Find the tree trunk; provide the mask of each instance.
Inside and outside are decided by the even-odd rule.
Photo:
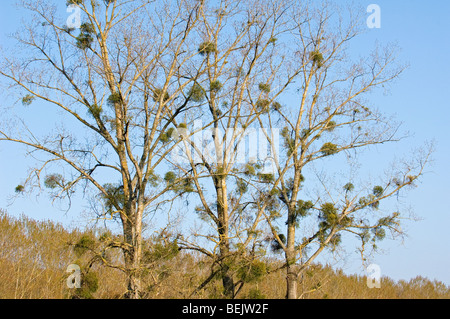
[[[234,280],[231,274],[230,273],[229,266],[225,259],[225,263],[221,266],[222,268],[221,270],[222,280],[223,291],[226,299],[234,299],[235,297],[235,285]],[[224,255],[228,254],[229,250],[227,249],[222,251],[221,250],[221,255],[224,254]]]
[[[125,266],[127,273],[127,291],[124,297],[127,299],[140,299],[142,290],[139,277],[140,269],[142,244],[141,219],[138,213],[129,213],[126,220],[123,221],[123,225],[124,237],[127,247],[124,251],[124,256]]]
[[[228,212],[228,203],[226,181],[222,176],[218,176],[216,180],[217,207],[218,213],[219,250],[221,263],[221,270],[223,290],[224,294],[227,299],[234,299],[235,295],[235,285],[234,280],[230,272],[230,268],[228,263],[229,253],[230,253]]]
[[[296,168],[294,175],[294,182],[291,196],[288,208],[287,229],[286,255],[287,273],[286,279],[287,281],[287,288],[286,299],[297,299],[297,290],[298,276],[296,264],[296,253],[295,240],[297,217],[297,198],[300,187],[301,179],[301,169]]]
[[[289,225],[288,230],[287,249],[286,254],[287,272],[286,270],[287,275],[286,278],[287,282],[287,286],[286,299],[297,299],[297,289],[298,275],[296,270],[296,266],[295,241],[295,225]]]
[[[297,290],[298,276],[295,269],[295,265],[288,265],[287,268],[287,278],[286,276],[287,284],[287,288],[286,299],[297,299]]]

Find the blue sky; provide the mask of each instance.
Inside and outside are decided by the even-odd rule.
[[[377,256],[374,261],[380,265],[383,273],[397,279],[408,279],[418,274],[450,284],[450,250],[447,226],[450,221],[450,209],[447,204],[447,199],[450,194],[449,178],[450,174],[448,167],[450,160],[450,126],[448,122],[450,115],[450,102],[448,97],[450,90],[450,65],[447,60],[450,55],[450,21],[448,17],[450,6],[449,1],[383,1],[363,2],[368,4],[376,3],[381,7],[382,29],[373,29],[368,34],[368,42],[377,40],[382,43],[394,41],[401,47],[400,60],[409,63],[410,67],[392,87],[388,95],[378,97],[380,106],[383,111],[393,114],[404,123],[404,128],[410,131],[414,136],[396,146],[406,150],[434,139],[436,148],[433,165],[428,169],[419,187],[411,192],[404,201],[408,201],[417,216],[423,220],[416,222],[408,222],[404,225],[409,235],[403,243],[393,242],[382,245],[386,250],[386,254]],[[379,156],[383,156],[381,150]]]
[[[373,104],[377,105],[383,112],[394,115],[404,123],[403,128],[411,132],[411,137],[394,146],[376,148],[371,154],[372,158],[391,159],[393,154],[399,155],[427,141],[435,140],[434,164],[428,168],[419,186],[403,197],[403,201],[412,207],[420,222],[405,221],[404,227],[409,236],[402,242],[388,240],[380,244],[385,253],[376,255],[372,260],[381,267],[382,275],[386,275],[396,280],[403,279],[407,280],[419,275],[438,280],[450,285],[450,244],[448,228],[450,224],[450,205],[446,202],[450,194],[450,127],[449,123],[450,117],[450,64],[448,60],[450,56],[450,2],[446,0],[419,1],[415,0],[389,0],[381,1],[353,1],[364,7],[372,3],[378,4],[381,9],[381,29],[370,29],[358,45],[363,46],[371,46],[376,42],[384,43],[395,42],[401,49],[399,60],[410,65],[408,69],[391,87],[389,93],[378,92],[373,97]],[[14,188],[21,183],[32,160],[24,157],[24,149],[8,144],[0,144],[0,208],[15,216],[22,214],[38,219],[49,219],[73,226],[84,226],[86,219],[79,213],[83,206],[76,205],[68,214],[51,205],[46,194],[19,198],[12,202],[9,198],[14,195]],[[2,1],[0,13],[0,39],[2,46],[7,46],[9,42],[4,34],[15,31],[20,25],[20,17],[13,5],[13,0]],[[344,269],[348,271],[360,271],[356,256],[350,258]],[[29,118],[39,118],[39,112],[30,110]],[[6,101],[2,92],[2,101]]]

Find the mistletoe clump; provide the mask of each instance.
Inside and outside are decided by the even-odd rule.
[[[208,55],[217,51],[217,49],[216,45],[212,42],[204,42],[199,46],[198,51],[201,55]]]
[[[205,96],[205,91],[202,86],[197,83],[195,83],[191,88],[188,94],[191,100],[198,103],[203,101]]]
[[[90,48],[93,42],[94,38],[93,39],[93,34],[95,34],[95,29],[93,25],[94,24],[86,23],[82,23],[80,27],[80,33],[78,37],[76,39],[76,45],[79,49],[84,50]]]
[[[313,50],[315,51],[310,52],[310,58],[313,63],[313,66],[317,66],[315,67],[320,68],[323,66],[324,62],[324,58],[322,53],[318,50]]]
[[[153,90],[153,101],[155,102],[159,102],[161,99],[162,97],[163,102],[164,102],[168,101],[170,97],[168,91],[164,92],[164,90],[160,88],[157,88]]]
[[[214,92],[215,93],[219,92],[222,88],[223,86],[221,82],[217,80],[210,82],[210,91]]]
[[[321,148],[320,151],[324,156],[328,156],[336,154],[338,152],[338,148],[335,144],[328,142],[329,143],[325,143]]]

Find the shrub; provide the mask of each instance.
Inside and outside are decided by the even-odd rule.
[[[105,242],[111,239],[112,235],[110,231],[106,231],[102,233],[99,237],[99,241],[101,242]]]
[[[93,294],[98,290],[99,286],[99,281],[98,277],[96,273],[92,271],[90,271],[82,275],[81,282],[81,288],[77,288],[73,297],[71,298],[82,299],[92,299],[94,298]]]
[[[166,242],[162,240],[158,240],[157,242],[151,243],[151,246],[149,250],[145,250],[143,254],[143,258],[148,262],[153,262],[158,261],[169,260],[177,256],[180,250],[176,240],[170,242]]]
[[[267,272],[267,268],[265,263],[261,261],[257,260],[253,260],[253,261],[249,263],[245,262],[242,263],[239,268],[237,272],[237,275],[239,279],[246,283],[255,282],[256,282],[262,279]]]
[[[257,288],[252,288],[248,293],[246,299],[258,300],[259,299],[267,299],[267,296],[263,293]]]

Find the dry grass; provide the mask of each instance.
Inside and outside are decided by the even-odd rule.
[[[35,299],[39,298],[52,299],[70,298],[71,292],[66,285],[66,266],[78,260],[69,244],[74,242],[84,233],[78,230],[68,231],[61,226],[50,222],[37,222],[25,217],[17,219],[0,212],[0,298]],[[314,265],[304,275],[301,282],[299,294],[304,298],[319,299],[325,298],[334,299],[368,298],[399,299],[427,299],[450,298],[450,288],[438,281],[431,281],[420,276],[408,281],[395,282],[388,278],[382,278],[380,289],[369,289],[366,284],[366,278],[361,276],[350,276],[328,266]],[[145,298],[221,298],[221,283],[219,278],[213,280],[202,290],[194,294],[195,289],[209,276],[211,265],[202,256],[182,252],[170,260],[163,261],[148,272],[143,278],[143,285],[146,290]],[[267,274],[258,282],[245,285],[239,292],[238,298],[264,298],[277,299],[285,297],[285,275],[282,270]],[[98,279],[98,289],[92,297],[105,299],[120,298],[125,290],[125,277],[119,270],[98,266],[93,267]],[[276,262],[267,262],[269,269],[277,267]]]

